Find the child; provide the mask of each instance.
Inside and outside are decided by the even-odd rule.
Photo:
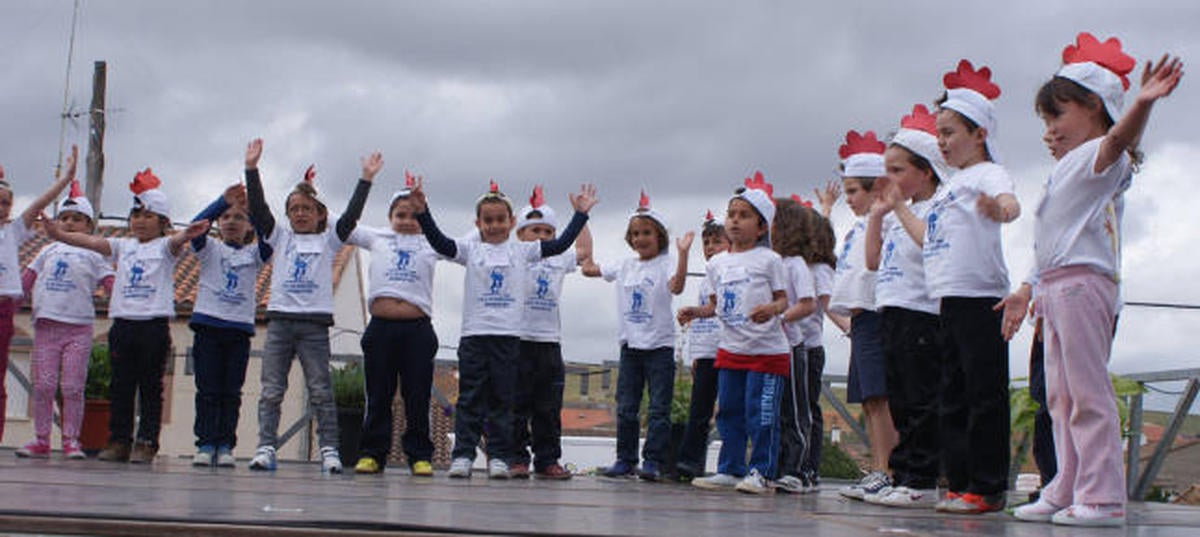
[[[1136,146],[1156,101],[1171,94],[1183,75],[1180,58],[1164,55],[1157,65],[1147,62],[1142,87],[1129,109],[1122,114],[1123,100],[1136,61],[1121,51],[1116,37],[1102,43],[1086,32],[1063,51],[1064,66],[1037,93],[1036,110],[1046,127],[1043,139],[1057,162],[1047,182],[1035,218],[1035,275],[1004,301],[1006,338],[1019,327],[1035,285],[1045,344],[1046,387],[1053,424],[1058,472],[1042,490],[1038,501],[1013,511],[1018,519],[1081,526],[1120,526],[1125,519],[1119,420],[1106,366],[1110,356],[1119,278],[1119,216],[1115,208],[1123,194],[1122,184],[1137,164]]]
[[[730,240],[730,251],[713,257],[706,267],[706,276],[714,292],[707,305],[683,308],[679,315],[682,320],[718,315],[722,325],[715,366],[719,370],[717,425],[722,441],[716,475],[691,481],[694,486],[707,489],[735,488],[743,493],[762,494],[774,492],[768,483],[775,475],[779,445],[779,402],[789,368],[790,348],[781,324],[782,314],[787,310],[786,275],[781,257],[770,249],[769,229],[775,215],[770,185],[764,182],[760,172],[729,200],[725,228]],[[752,443],[749,468],[746,463],[746,440]]]
[[[1001,336],[1001,314],[991,308],[1008,293],[1009,283],[1001,246],[1001,224],[1015,220],[1020,213],[1013,182],[1003,167],[994,162],[995,153],[990,136],[996,128],[993,100],[1001,91],[990,79],[991,71],[984,66],[976,72],[969,61],[961,60],[956,71],[945,75],[946,95],[940,100],[936,120],[939,148],[948,165],[958,169],[932,199],[922,243],[926,283],[931,298],[939,301],[943,358],[940,394],[939,435],[949,492],[936,506],[939,511],[975,514],[1003,509],[1009,463],[1008,346]]]
[[[888,470],[888,458],[897,441],[889,407],[885,365],[882,349],[881,319],[876,309],[874,293],[876,274],[865,266],[865,243],[866,215],[877,195],[872,191],[876,179],[885,175],[883,156],[885,146],[871,130],[862,135],[855,131],[848,131],[845,143],[839,148],[843,186],[847,203],[856,217],[854,224],[844,238],[838,260],[830,306],[833,313],[850,317],[851,353],[847,385],[847,402],[861,403],[870,441],[872,471],[855,484],[838,491],[844,497],[861,500],[880,493],[892,485]]]
[[[704,475],[706,455],[712,419],[718,391],[716,370],[714,365],[720,333],[720,323],[715,317],[693,319],[687,325],[687,349],[691,367],[692,385],[688,420],[678,454],[676,472],[682,479],[687,480]],[[714,218],[710,210],[706,215],[701,232],[703,252],[706,262],[716,255],[729,250],[729,241],[722,221]],[[714,293],[706,279],[700,283],[699,306],[706,305]]]
[[[585,260],[591,257],[592,239],[585,225],[575,243],[575,249],[530,263],[527,269],[522,315],[522,329],[517,369],[518,378],[514,400],[513,455],[510,461],[510,475],[514,478],[529,478],[530,446],[533,452],[534,476],[540,479],[565,480],[572,475],[557,462],[561,456],[561,416],[565,373],[560,344],[559,300],[564,275],[575,270],[579,260]],[[516,235],[521,242],[552,240],[557,230],[555,211],[545,203],[542,187],[535,187],[529,204],[518,213]]]
[[[677,240],[678,256],[672,274],[669,252],[669,238],[664,218],[650,207],[650,199],[642,192],[637,210],[630,215],[624,240],[638,256],[617,263],[600,265],[590,262],[583,267],[583,276],[603,277],[605,281],[620,281],[617,296],[620,319],[620,354],[617,391],[617,460],[603,472],[606,477],[628,477],[634,475],[638,460],[639,415],[643,391],[649,389],[649,398],[646,440],[642,452],[643,463],[636,475],[648,481],[658,481],[667,453],[670,428],[670,407],[673,396],[675,367],[674,356],[675,335],[671,312],[671,296],[683,292],[687,270],[687,254],[695,234],[689,231]]]
[[[350,242],[372,252],[368,296],[371,319],[362,338],[367,402],[359,451],[361,455],[355,466],[355,473],[373,474],[382,472],[392,447],[392,404],[399,381],[404,404],[406,428],[401,441],[412,475],[426,477],[433,476],[432,461],[434,446],[430,436],[430,400],[438,341],[431,322],[433,281],[436,260],[441,259],[421,233],[411,198],[417,179],[405,171],[405,187],[393,195],[388,211],[390,229],[356,228]]]
[[[556,239],[533,242],[512,241],[509,236],[514,223],[511,203],[494,182],[476,204],[476,226],[479,232],[479,239],[456,240],[446,237],[438,228],[428,210],[422,186],[419,180],[410,198],[422,232],[438,253],[466,267],[462,331],[459,347],[459,396],[456,403],[455,440],[449,477],[469,479],[478,442],[484,428],[485,414],[489,429],[487,444],[489,478],[505,479],[509,478],[507,461],[511,456],[513,398],[516,384],[516,362],[520,355],[521,311],[517,296],[528,277],[529,263],[560,254],[568,249],[587,221],[587,212],[595,204],[594,187],[585,184],[577,195],[569,195],[575,214],[561,236]]]
[[[35,439],[16,451],[18,457],[47,458],[50,452],[50,438],[56,392],[61,394],[61,411],[62,453],[68,459],[86,458],[78,440],[83,417],[84,391],[93,333],[94,309],[92,299],[93,290],[100,284],[111,290],[112,274],[111,265],[95,252],[60,243],[51,243],[40,252],[23,273],[23,285],[34,298],[32,313],[35,332],[30,372],[33,383],[33,414]],[[71,181],[71,192],[59,205],[57,221],[66,231],[89,232],[93,229],[93,209],[75,181]],[[66,178],[72,178],[76,170],[76,151],[74,147],[66,165]]]
[[[819,402],[822,394],[825,354],[822,341],[824,321],[827,314],[833,288],[835,257],[834,246],[836,241],[830,221],[814,209],[805,205],[801,209],[803,217],[797,233],[807,238],[801,255],[805,259],[814,282],[815,307],[813,312],[800,321],[805,353],[802,392],[797,399],[807,404],[808,429],[801,431],[805,438],[806,452],[801,464],[801,480],[808,485],[805,492],[819,492],[819,477],[818,473],[824,438],[824,420]],[[848,330],[848,321],[838,316],[828,315],[837,322],[842,322],[837,326],[842,333]]]
[[[333,263],[336,254],[355,228],[375,176],[384,164],[378,152],[362,159],[362,174],[348,203],[346,213],[340,216],[333,227],[328,226],[328,212],[312,183],[315,173],[312,165],[307,169],[304,178],[287,197],[285,203],[287,222],[278,226],[266,203],[257,166],[262,152],[262,139],[255,139],[247,146],[245,175],[251,220],[259,238],[277,254],[271,276],[270,298],[267,309],[268,326],[262,361],[258,448],[249,465],[251,470],[275,470],[280,404],[287,388],[287,380],[293,357],[299,357],[309,394],[309,404],[317,419],[317,434],[324,473],[341,473],[342,467],[338,451],[339,437],[329,369],[330,349],[328,330],[333,323]]]
[[[137,174],[130,186],[135,198],[128,219],[131,238],[107,238],[58,228],[53,220],[46,222],[47,233],[52,238],[70,245],[86,248],[113,259],[116,266],[116,285],[113,290],[108,313],[113,322],[107,337],[113,371],[110,386],[111,409],[109,442],[97,457],[101,460],[116,462],[151,463],[158,452],[163,399],[163,378],[167,360],[171,359],[170,317],[174,314],[174,270],[186,242],[206,233],[209,221],[194,222],[183,231],[166,238],[170,226],[168,197],[160,188],[160,180],[148,168]],[[131,447],[133,439],[134,401],[136,395],[138,422],[136,444]]]
[[[240,184],[229,188],[192,220],[215,222],[221,241],[209,241],[206,233],[191,240],[191,246],[200,263],[197,295],[189,326],[194,333],[193,352],[196,390],[194,431],[197,449],[192,466],[234,467],[236,462],[231,450],[236,446],[236,435],[241,403],[241,391],[245,378],[257,306],[255,285],[260,268],[271,258],[271,249],[260,241],[257,248],[247,248],[255,237],[246,202],[246,188]]]
[[[883,155],[888,178],[875,184],[879,195],[870,209],[865,238],[866,267],[877,272],[875,297],[882,319],[882,340],[886,371],[886,384],[892,421],[900,438],[888,459],[895,485],[888,493],[865,497],[868,502],[897,507],[933,507],[937,500],[936,482],[939,475],[939,461],[937,440],[937,385],[929,380],[940,378],[940,348],[936,341],[939,324],[937,301],[929,297],[925,280],[920,239],[923,235],[924,218],[942,178],[950,175],[937,145],[935,119],[923,105],[917,105],[901,121],[901,126]]]
[[[811,236],[804,234],[805,211],[797,195],[790,198],[775,198],[776,212],[770,232],[772,249],[782,257],[786,278],[785,290],[789,306],[782,316],[783,326],[791,352],[786,386],[783,390],[781,401],[780,426],[782,433],[780,441],[778,490],[790,493],[806,493],[813,489],[802,469],[810,445],[808,441],[811,428],[808,399],[800,399],[808,384],[802,321],[816,310],[814,279],[803,256],[810,251]]]

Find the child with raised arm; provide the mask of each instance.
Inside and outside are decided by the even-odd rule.
[[[689,400],[689,415],[680,446],[675,470],[681,479],[690,480],[705,473],[705,462],[712,419],[718,391],[716,370],[714,365],[720,334],[720,323],[715,317],[693,319],[687,323],[687,354],[692,376],[692,388]],[[722,220],[715,218],[709,210],[704,220],[701,234],[703,253],[706,262],[716,255],[728,251],[730,243]],[[698,305],[705,305],[714,293],[705,278],[700,285]]]
[[[265,200],[257,165],[262,153],[262,139],[255,139],[248,145],[245,162],[246,187],[251,219],[259,239],[272,249],[274,257],[271,279],[271,292],[267,310],[268,325],[261,374],[262,390],[258,406],[259,426],[258,446],[249,466],[253,470],[275,470],[281,403],[287,388],[287,379],[294,356],[299,358],[309,393],[309,404],[317,419],[317,434],[323,473],[341,473],[343,468],[338,451],[339,438],[329,365],[330,355],[329,328],[333,323],[333,265],[336,254],[355,229],[374,178],[384,163],[378,151],[362,159],[362,174],[344,212],[332,227],[328,225],[329,215],[313,184],[315,169],[311,165],[285,201],[286,221],[277,224]]]
[[[717,315],[722,325],[715,366],[719,371],[717,425],[722,441],[716,475],[692,480],[694,486],[706,489],[734,488],[744,493],[763,494],[774,492],[769,482],[776,475],[779,446],[779,405],[789,369],[790,349],[782,324],[782,316],[788,308],[786,272],[781,256],[770,249],[769,234],[776,210],[771,194],[772,186],[764,181],[761,173],[756,173],[729,201],[725,223],[730,242],[730,251],[713,257],[706,266],[706,277],[714,292],[707,305],[682,308],[679,315],[681,321]],[[746,463],[747,441],[751,443],[750,462]]]
[[[976,514],[1003,509],[1008,483],[1010,440],[1008,346],[1001,334],[1001,314],[991,308],[1009,292],[1009,281],[1001,245],[1001,225],[1014,220],[1021,214],[1011,177],[996,161],[992,138],[997,125],[992,100],[1000,96],[1000,88],[990,80],[991,72],[986,66],[976,70],[968,60],[961,60],[956,70],[943,76],[947,94],[940,100],[935,122],[939,148],[948,165],[958,169],[931,200],[922,241],[926,284],[931,298],[938,300],[943,354],[939,435],[949,492],[936,505],[937,511]]]
[[[675,242],[679,252],[673,270],[669,252],[670,241],[664,217],[651,208],[648,196],[642,191],[638,207],[628,219],[625,241],[635,253],[636,257],[601,265],[591,262],[584,265],[583,274],[588,277],[601,277],[610,282],[619,281],[617,290],[620,342],[620,352],[617,388],[617,460],[604,471],[605,476],[622,478],[636,475],[648,481],[657,481],[667,469],[662,467],[666,462],[670,430],[670,407],[673,396],[675,368],[674,353],[675,334],[671,306],[672,296],[683,292],[687,270],[687,252],[695,235],[690,231]],[[642,467],[638,469],[639,414],[643,393],[647,389],[649,394],[646,440],[642,450]]]
[[[33,296],[34,344],[30,369],[33,391],[32,398],[35,439],[15,451],[18,457],[47,458],[50,452],[50,439],[56,392],[61,394],[62,455],[69,460],[86,458],[78,441],[82,422],[87,366],[90,355],[94,320],[93,291],[101,284],[111,291],[112,277],[111,264],[96,252],[54,241],[43,249],[22,273],[22,283],[27,295]],[[90,233],[94,228],[92,207],[79,188],[78,181],[71,181],[71,192],[59,205],[57,224],[69,231]],[[76,170],[77,149],[73,147],[66,166],[65,178],[72,179]]]
[[[512,456],[513,405],[523,319],[519,297],[528,278],[530,263],[566,252],[587,222],[587,213],[595,203],[595,187],[583,184],[578,194],[568,195],[575,213],[564,232],[556,239],[525,242],[510,240],[510,233],[514,226],[513,209],[508,197],[492,181],[489,190],[476,201],[476,226],[479,232],[478,240],[455,240],[444,235],[438,228],[428,209],[422,185],[419,180],[412,194],[413,207],[422,231],[436,252],[466,267],[462,331],[459,347],[459,394],[455,410],[455,441],[449,477],[470,478],[476,450],[486,419],[489,429],[487,444],[489,478],[506,479],[510,476],[507,462]]]
[[[888,460],[895,486],[886,493],[865,497],[867,502],[894,507],[929,508],[937,503],[936,481],[939,475],[939,460],[937,430],[938,393],[936,380],[941,378],[938,302],[929,297],[924,274],[921,244],[925,215],[943,178],[949,177],[949,170],[937,146],[935,118],[923,105],[917,105],[901,121],[901,127],[890,142],[884,155],[887,177],[876,183],[877,198],[871,206],[865,233],[866,267],[876,272],[875,300],[882,319],[882,340],[889,408],[899,439]]]
[[[160,188],[161,181],[148,168],[137,174],[129,186],[135,197],[128,221],[131,238],[108,238],[58,227],[54,220],[44,222],[48,235],[58,241],[97,252],[115,261],[116,275],[109,311],[112,322],[108,335],[112,372],[110,387],[111,409],[109,442],[97,457],[101,460],[116,462],[151,463],[159,450],[163,397],[163,381],[167,360],[172,359],[169,320],[175,313],[174,294],[174,269],[183,252],[186,242],[205,233],[210,225],[206,220],[194,222],[182,232],[166,237],[170,226],[168,197]],[[135,396],[137,400],[138,426],[134,442],[134,407]]]
[[[1042,490],[1038,501],[1014,510],[1018,519],[1078,526],[1119,526],[1125,522],[1125,496],[1118,415],[1106,367],[1110,356],[1119,283],[1119,205],[1124,183],[1139,160],[1135,147],[1146,126],[1154,103],[1172,93],[1183,75],[1180,58],[1164,55],[1156,65],[1147,62],[1141,88],[1129,110],[1122,111],[1129,74],[1137,62],[1122,51],[1116,37],[1102,43],[1086,32],[1063,51],[1064,66],[1038,90],[1035,108],[1045,125],[1043,139],[1056,161],[1037,209],[1035,224],[1035,265],[1032,276],[1001,304],[1005,310],[1005,337],[1010,337],[1018,329],[1036,285],[1036,314],[1041,316],[1045,346],[1046,390],[1053,423],[1058,472]]]
[[[241,391],[245,378],[257,306],[256,283],[259,270],[271,257],[271,249],[263,241],[252,247],[254,232],[247,205],[245,186],[239,184],[229,188],[194,218],[192,222],[205,221],[215,223],[220,241],[210,241],[206,233],[191,240],[191,247],[200,264],[197,295],[189,326],[194,333],[193,356],[196,390],[194,431],[197,450],[193,458],[193,466],[234,467],[236,462],[232,452],[235,446],[241,403]]]

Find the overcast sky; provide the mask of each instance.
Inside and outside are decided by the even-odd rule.
[[[68,98],[74,111],[87,111],[93,60],[108,61],[107,165],[103,212],[123,215],[129,207],[126,185],[136,171],[150,165],[164,181],[177,220],[187,220],[241,174],[244,145],[254,136],[266,139],[262,168],[268,199],[279,215],[283,197],[308,163],[317,163],[319,187],[335,209],[342,207],[359,172],[359,156],[380,149],[386,161],[362,222],[385,226],[385,204],[407,168],[425,175],[433,209],[444,231],[468,232],[473,200],[491,178],[521,201],[535,183],[545,184],[549,201],[565,214],[567,191],[584,181],[597,183],[601,202],[592,217],[600,261],[632,255],[621,239],[627,215],[644,187],[675,233],[697,228],[706,208],[720,212],[741,178],[760,168],[779,193],[805,195],[832,177],[837,148],[847,128],[889,133],[914,103],[932,101],[941,91],[941,76],[963,58],[991,67],[1000,88],[998,146],[1027,213],[1004,232],[1010,271],[1017,280],[1031,264],[1031,211],[1052,161],[1040,142],[1041,126],[1032,111],[1033,93],[1059,66],[1061,49],[1080,31],[1121,38],[1127,52],[1142,61],[1168,50],[1190,61],[1200,53],[1200,2],[1167,2],[726,2],[710,9],[695,1],[615,2],[387,2],[207,1],[83,1]],[[1198,196],[1192,168],[1200,161],[1200,83],[1191,76],[1156,109],[1143,145],[1148,160],[1127,198],[1124,294],[1127,300],[1200,304],[1200,253],[1195,248]],[[18,212],[49,179],[56,161],[72,5],[71,0],[5,0],[0,8],[0,159],[18,194]],[[1200,313],[1129,307],[1124,311],[1112,366],[1118,372],[1200,367],[1196,352]],[[617,358],[615,299],[611,285],[572,275],[565,286],[564,351],[570,361],[598,361]],[[435,323],[443,344],[458,341],[462,269],[445,263],[438,270]],[[845,373],[846,342],[828,331],[829,373]],[[1026,374],[1028,329],[1012,346],[1012,374]],[[86,121],[68,124],[67,142],[86,146]],[[851,217],[840,204],[833,217],[840,237]],[[676,304],[693,303],[697,290],[693,281]],[[691,269],[703,270],[698,245],[691,254]]]

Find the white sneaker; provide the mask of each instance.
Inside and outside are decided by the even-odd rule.
[[[453,459],[447,474],[451,478],[470,478],[472,470],[473,462],[471,459],[463,457]]]
[[[774,486],[779,491],[791,494],[802,494],[807,492],[807,484],[799,477],[791,475],[785,475],[774,482]]]
[[[249,468],[252,470],[272,471],[276,469],[276,451],[274,447],[270,446],[259,446],[249,464]]]
[[[912,508],[932,508],[937,504],[938,496],[936,489],[914,489],[907,487],[894,487],[886,494],[875,495],[872,500],[867,498],[868,502],[889,507]]]
[[[222,447],[217,449],[216,464],[218,467],[233,468],[236,464],[236,459],[229,448],[225,447]]]
[[[322,471],[331,474],[339,474],[343,472],[343,467],[337,448],[329,446],[319,448],[322,460]]]
[[[737,491],[754,494],[769,494],[774,493],[774,489],[769,486],[769,481],[756,470],[751,470],[749,474],[738,483],[735,487]]]
[[[212,466],[214,459],[214,453],[211,447],[200,448],[194,455],[192,462],[192,466],[197,467],[208,467]]]
[[[742,479],[735,476],[727,474],[722,474],[718,473],[711,476],[692,479],[691,485],[703,489],[714,490],[731,489],[736,487]]]
[[[1019,520],[1031,522],[1050,522],[1053,516],[1063,509],[1051,503],[1040,497],[1036,502],[1026,504],[1013,509],[1012,515]]]
[[[885,487],[890,487],[892,484],[890,477],[882,472],[876,471],[870,473],[862,478],[859,483],[845,487],[839,490],[839,494],[844,497],[851,499],[863,500],[867,494],[876,494]]]
[[[500,459],[490,459],[488,466],[488,477],[491,479],[509,479],[509,468],[506,462]]]
[[[872,493],[865,490],[862,499],[865,503],[878,504],[879,500],[891,493],[895,488],[891,486],[885,486]]]
[[[1076,526],[1096,527],[1101,526],[1120,526],[1125,524],[1126,518],[1124,506],[1119,504],[1075,504],[1054,514],[1051,519],[1054,524]]]

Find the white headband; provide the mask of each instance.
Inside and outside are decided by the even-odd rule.
[[[1113,122],[1117,121],[1121,117],[1125,92],[1124,86],[1119,76],[1113,72],[1093,62],[1084,62],[1067,64],[1060,68],[1056,75],[1073,81],[1096,94],[1102,99],[1106,111]]]
[[[133,209],[141,209],[164,217],[170,220],[170,205],[167,196],[160,190],[156,188],[154,189],[146,190],[138,194],[134,195],[134,200]]]
[[[849,156],[842,161],[843,169],[841,173],[842,178],[857,177],[867,177],[872,178],[886,176],[886,171],[884,163],[883,155],[876,153],[857,153]]]

